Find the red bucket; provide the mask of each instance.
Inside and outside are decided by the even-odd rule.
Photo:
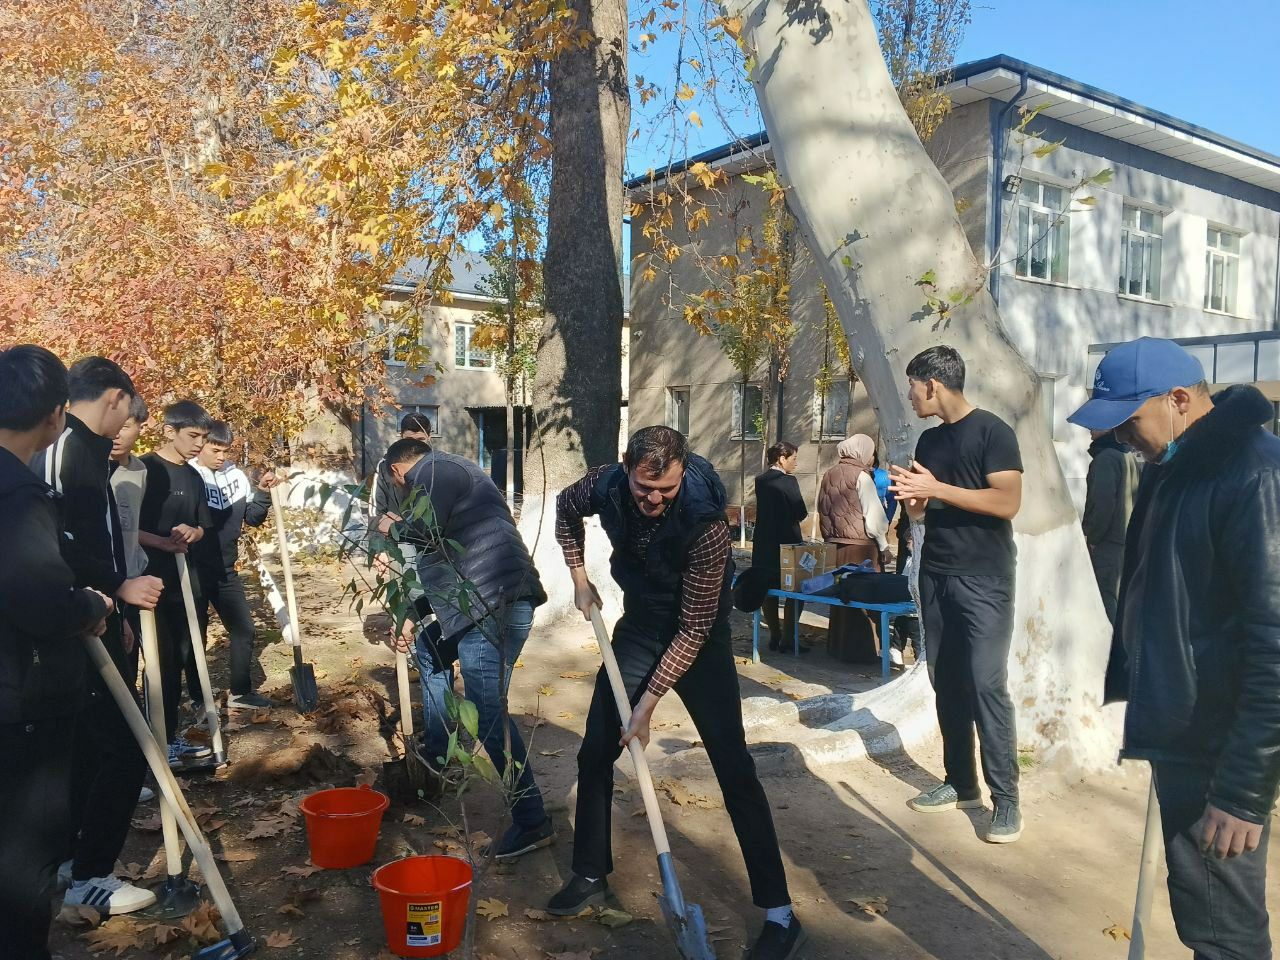
[[[365,864],[373,858],[383,814],[389,804],[389,797],[366,786],[355,788],[337,788],[320,791],[305,798],[299,806],[305,817],[311,860],[316,866],[328,869],[343,869]]]
[[[382,866],[372,875],[372,884],[379,893],[388,948],[399,957],[428,958],[442,956],[456,949],[461,942],[465,928],[473,872],[470,863],[457,858],[442,856],[412,856]]]

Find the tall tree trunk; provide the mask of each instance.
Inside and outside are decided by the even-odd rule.
[[[553,161],[548,207],[547,244],[543,267],[547,314],[539,344],[533,398],[536,441],[525,470],[525,502],[521,524],[545,575],[562,563],[554,544],[554,493],[583,475],[589,466],[617,461],[621,392],[623,176],[624,154],[630,119],[627,67],[628,14],[625,0],[569,0],[579,27],[595,37],[586,48],[566,52],[551,63],[549,80]],[[571,592],[547,583],[552,596],[548,617],[571,612]],[[603,546],[588,545],[588,565],[604,564],[608,557]]]
[[[855,373],[865,383],[893,462],[904,464],[926,424],[916,419],[907,404],[905,365],[920,350],[942,342],[956,347],[969,363],[969,398],[1008,421],[1017,433],[1026,469],[1022,510],[1014,523],[1018,554],[1014,648],[1010,663],[1010,687],[1018,712],[1021,745],[1068,756],[1080,765],[1093,768],[1115,761],[1115,711],[1102,711],[1100,697],[1110,635],[1077,519],[1052,442],[1039,413],[1037,377],[1006,334],[958,219],[950,189],[929,158],[902,107],[887,70],[866,0],[797,5],[761,0],[729,0],[728,14],[742,17],[742,36],[756,64],[751,74],[781,178],[789,189],[788,200],[854,349]],[[943,318],[929,312],[917,282],[933,271],[940,297],[955,289],[978,289],[972,301]],[[895,683],[906,685],[928,684],[918,669]]]
[[[746,517],[745,512],[747,495],[746,488],[746,460],[747,428],[746,413],[747,409],[746,398],[746,393],[748,382],[747,376],[743,374],[741,383],[739,417],[740,417],[740,502],[739,524],[740,530],[739,545],[744,548],[747,544],[746,529]]]

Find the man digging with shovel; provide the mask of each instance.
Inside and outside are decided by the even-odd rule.
[[[585,516],[597,515],[613,546],[611,571],[624,594],[624,611],[614,630],[612,645],[633,710],[630,723],[624,732],[605,671],[599,673],[578,759],[579,773],[572,879],[548,902],[548,913],[568,917],[605,898],[612,865],[610,835],[614,764],[625,745],[635,738],[647,746],[650,720],[660,699],[673,688],[691,715],[714,770],[747,866],[754,904],[766,910],[765,924],[749,955],[752,960],[786,960],[795,956],[806,938],[792,907],[769,805],[745,742],[740,695],[729,626],[733,566],[725,510],[726,492],[711,463],[691,453],[685,436],[672,429],[657,425],[639,430],[630,440],[622,463],[597,467],[558,496],[556,534],[574,582],[575,604],[587,619],[602,602],[584,567]]]

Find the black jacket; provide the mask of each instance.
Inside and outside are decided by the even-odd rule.
[[[79,710],[89,665],[81,635],[105,616],[106,606],[96,594],[75,587],[76,577],[63,556],[60,542],[64,540],[57,500],[58,494],[8,451],[0,448],[0,544],[4,544],[0,568],[0,724],[27,722],[39,719],[71,715]]]
[[[1255,823],[1267,822],[1280,780],[1280,439],[1259,426],[1275,417],[1272,405],[1252,386],[1235,386],[1217,395],[1213,411],[1186,430],[1169,464],[1146,467],[1128,532],[1117,619],[1106,683],[1106,700],[1128,699],[1122,757],[1197,763],[1213,769],[1208,801],[1228,813]]]
[[[76,585],[91,587],[113,597],[127,576],[123,535],[109,480],[112,439],[96,434],[75,416],[67,413],[65,430],[55,443],[32,459],[31,469],[58,493],[66,537],[63,544],[63,553],[76,576]]]
[[[661,523],[648,542],[642,563],[630,542],[631,525],[638,516],[629,488],[626,470],[620,463],[600,474],[592,493],[592,512],[597,516],[612,545],[611,573],[623,592],[626,610],[644,611],[655,620],[676,621],[679,614],[688,551],[710,524],[727,522],[725,512],[727,497],[723,484],[711,463],[698,455],[689,455],[683,481],[674,503],[666,510]],[[719,618],[727,617],[732,608],[733,558],[729,554],[720,599]]]
[[[408,512],[421,518],[404,531],[404,538],[418,546],[417,572],[427,598],[439,621],[445,642],[455,640],[484,620],[487,612],[502,616],[506,606],[525,599],[537,607],[547,600],[537,572],[501,492],[474,461],[434,451],[423,457],[408,474],[402,502]],[[430,510],[418,515],[421,497],[430,498]],[[470,585],[465,593],[460,589],[463,582]]]
[[[403,496],[396,484],[385,457],[380,459],[372,477],[372,488],[370,492],[370,500],[373,510],[373,517],[370,529],[371,534],[376,533],[378,521],[388,513],[402,515]]]
[[[1092,442],[1089,449],[1091,460],[1087,476],[1087,491],[1085,507],[1082,517],[1082,527],[1087,543],[1092,547],[1104,544],[1112,544],[1118,548],[1123,547],[1140,477],[1140,469],[1135,455],[1108,433]]]
[[[780,569],[780,545],[800,543],[803,539],[800,525],[808,513],[797,478],[778,469],[770,469],[755,479],[757,518],[753,536],[752,555],[752,566],[772,570]]]

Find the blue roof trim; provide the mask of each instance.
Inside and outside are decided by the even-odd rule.
[[[1038,80],[1128,112],[1147,120],[1245,155],[1270,165],[1280,167],[1280,156],[1276,156],[1212,131],[1112,93],[1006,55],[997,55],[989,58],[957,65],[950,73],[948,82],[966,80],[994,69],[1004,69],[1014,73],[1026,72],[1031,79]]]
[[[981,60],[959,64],[945,74],[945,82],[965,81],[997,68],[1020,74],[1025,71],[1029,78],[1088,98],[1168,128],[1233,151],[1280,169],[1280,157],[1274,155],[1117,95],[1006,55],[1001,54]],[[698,162],[713,163],[768,144],[768,132],[762,131],[753,135],[739,139],[654,171],[654,182],[685,171]],[[650,175],[646,174],[624,182],[626,189],[631,190],[651,183]]]

